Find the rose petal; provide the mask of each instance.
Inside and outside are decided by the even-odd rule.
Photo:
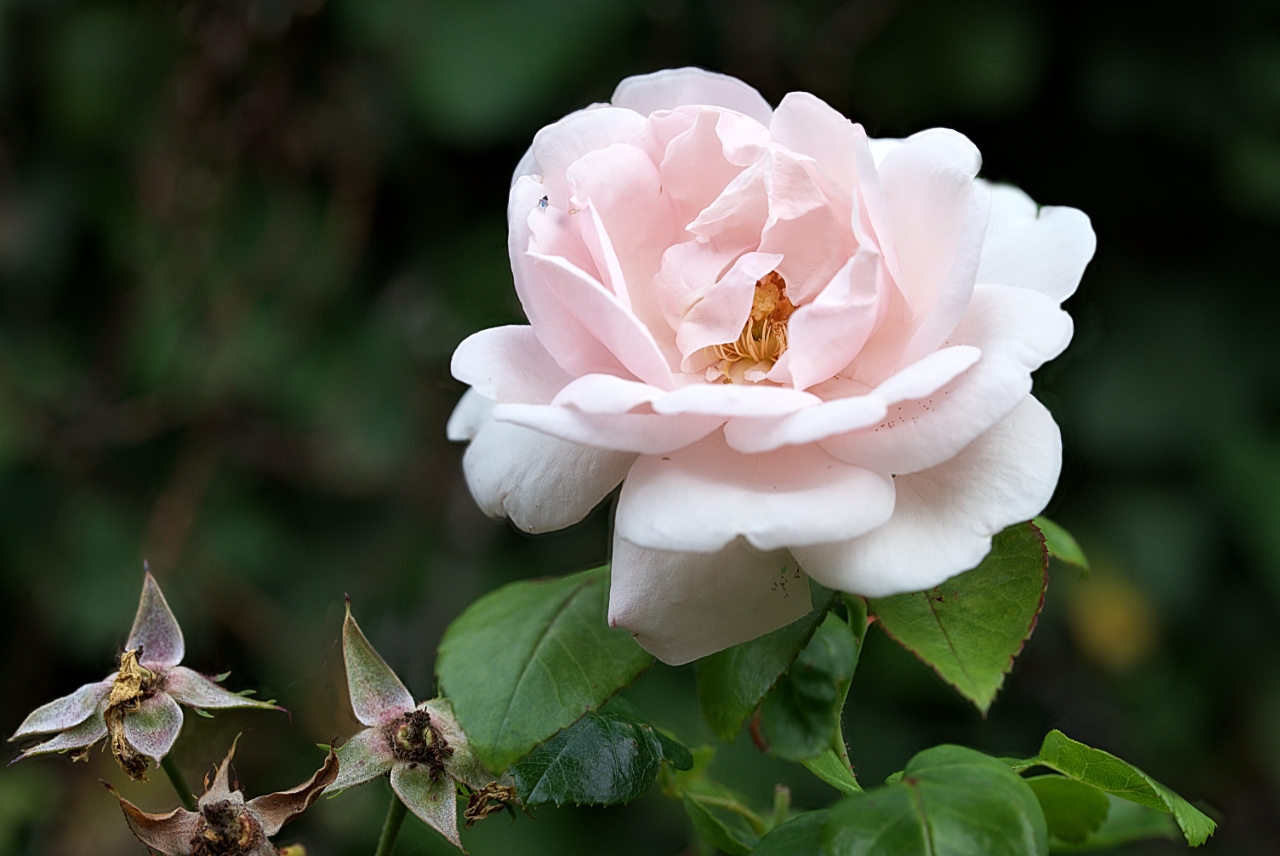
[[[350,738],[336,750],[339,767],[339,774],[326,788],[327,792],[334,795],[348,788],[359,785],[389,772],[395,760],[386,736],[380,727],[365,729]]]
[[[842,543],[797,547],[793,551],[807,572],[828,587],[872,597],[929,589],[954,575],[976,566],[990,549],[992,536],[1007,526],[1031,518],[1041,512],[1053,494],[1061,466],[1061,438],[1053,418],[1037,400],[1027,395],[1012,413],[946,463],[920,473],[896,477],[897,503],[891,520],[868,534]]]
[[[906,330],[881,329],[883,335],[902,336],[905,343],[900,362],[910,362],[938,348],[964,314],[974,283],[989,206],[987,189],[973,181],[982,161],[977,149],[961,134],[944,128],[915,134],[886,156],[878,169],[885,196],[893,243],[903,279],[898,283],[913,313]]]
[[[780,150],[770,150],[762,160],[768,203],[768,218],[760,235],[759,252],[784,254],[784,260],[777,270],[786,282],[786,292],[793,303],[799,305],[811,301],[846,263],[856,248],[851,226],[851,200],[838,187],[827,184],[811,162],[802,161]]]
[[[339,774],[339,760],[331,748],[324,763],[308,781],[289,790],[260,796],[248,801],[246,806],[250,813],[259,820],[266,836],[274,836],[285,824],[312,805]]]
[[[1074,208],[1049,206],[1038,208],[1032,199],[1014,186],[991,184],[991,214],[983,245],[977,276],[979,282],[1018,286],[1038,291],[1061,302],[1073,294],[1096,248],[1096,239],[1088,216]]]
[[[572,378],[563,371],[538,340],[532,326],[511,325],[485,329],[473,334],[459,344],[452,357],[451,372],[455,378],[471,386],[477,393],[491,400],[527,403],[548,403]]]
[[[414,706],[413,698],[398,677],[367,639],[352,615],[348,600],[343,628],[343,651],[349,695],[356,718],[367,727],[381,725],[412,710]]]
[[[937,392],[979,361],[981,350],[971,346],[954,346],[937,351],[894,375],[866,394],[837,398],[783,417],[774,419],[744,418],[733,419],[725,427],[726,440],[733,449],[748,454],[767,452],[785,445],[798,445],[815,442],[858,429],[871,427],[883,422],[890,407],[905,401],[924,398]]]
[[[572,164],[587,153],[626,141],[639,132],[644,127],[644,119],[630,110],[601,105],[594,105],[570,114],[556,122],[540,129],[535,136],[531,149],[533,159],[538,166],[544,188],[543,193],[549,197],[549,204],[567,212],[569,193],[566,174]]]
[[[170,696],[162,692],[142,701],[136,711],[128,712],[124,715],[123,724],[124,735],[130,744],[142,754],[152,758],[157,764],[167,754],[176,740],[183,726],[184,716],[180,707]]]
[[[615,536],[612,559],[609,613],[610,625],[628,628],[644,648],[669,665],[680,665],[780,628],[810,612],[811,606],[807,578],[787,550],[761,552],[738,540],[716,553],[675,552],[645,549]]]
[[[103,739],[108,734],[103,715],[104,705],[100,705],[88,718],[79,724],[59,734],[24,751],[18,758],[21,759],[37,755],[66,752],[87,747]]]
[[[894,404],[885,420],[875,426],[822,440],[822,447],[839,459],[887,473],[904,474],[927,469],[947,460],[1011,412],[1031,389],[1031,372],[1060,353],[1071,339],[1072,319],[1052,299],[1031,290],[1008,286],[977,286],[968,313],[949,339],[951,343],[979,347],[983,357],[960,378],[926,398]]]
[[[663,131],[677,122],[687,123],[688,127],[673,136],[656,153],[662,185],[670,196],[678,212],[680,226],[695,219],[701,211],[712,203],[732,180],[742,171],[744,165],[726,156],[726,144],[718,130],[724,120],[726,135],[740,129],[730,127],[723,112],[710,108],[682,108],[677,114],[652,116],[646,126],[646,134],[656,142],[663,136]],[[761,133],[752,143],[768,145],[768,135],[762,127],[756,125]],[[744,140],[733,140],[734,155],[744,154],[741,150]]]
[[[677,302],[685,306],[676,335],[676,345],[685,359],[682,369],[689,370],[689,357],[706,347],[736,341],[749,318],[753,305],[756,283],[780,264],[784,257],[778,253],[751,253],[740,255],[730,269],[717,279],[698,282],[696,278],[700,265],[684,270],[663,269],[659,287],[665,289],[664,301]],[[707,245],[691,242],[707,255],[720,255]],[[663,260],[678,259],[685,253],[668,253]]]
[[[540,200],[546,193],[544,185],[533,178],[525,177],[517,180],[511,192],[508,208],[509,237],[508,246],[516,290],[525,314],[541,344],[559,365],[571,376],[594,372],[628,374],[623,365],[553,292],[543,287],[542,277],[534,268],[534,263],[527,253],[533,234],[532,223],[535,217],[556,217],[555,209],[540,207]]]
[[[757,549],[766,550],[847,539],[867,532],[887,520],[893,512],[893,481],[863,468],[844,464],[815,445],[788,447],[766,454],[749,456],[732,451],[719,432],[690,446],[668,454],[640,456],[624,483],[617,509],[616,528],[618,536],[640,547],[693,552],[717,552],[741,536]]]
[[[181,630],[154,578],[149,571],[144,574],[144,586],[132,629],[125,645],[126,651],[140,649],[140,662],[147,667],[166,667],[176,665],[184,658],[185,646]]]
[[[493,419],[494,403],[469,390],[454,415],[464,412],[467,421],[479,423],[463,458],[464,476],[474,500],[484,513],[494,518],[509,518],[516,527],[527,532],[553,531],[580,521],[622,481],[636,456],[566,441],[530,428]],[[503,405],[503,407],[526,407],[532,405]],[[547,407],[543,409],[561,411],[565,408]],[[460,430],[451,418],[451,427]]]
[[[591,229],[585,222],[582,231],[596,261],[597,269],[602,271],[614,264],[618,270],[610,278],[623,281],[614,284],[613,291],[621,298],[625,293],[627,306],[654,332],[665,330],[660,311],[649,284],[661,266],[663,251],[683,234],[682,223],[678,223],[672,199],[653,161],[637,146],[616,144],[585,155],[570,167],[567,174],[573,205],[583,209],[581,217],[592,214]]]
[[[568,407],[513,404],[499,404],[494,408],[493,416],[495,420],[529,428],[552,437],[599,450],[651,454],[661,454],[689,445],[716,430],[726,419],[720,416],[637,414],[600,414],[584,413]]]
[[[754,88],[735,78],[693,67],[666,70],[626,78],[618,84],[611,99],[613,105],[630,109],[644,116],[662,110],[671,110],[684,105],[706,105],[727,108],[750,116],[767,127],[770,121],[772,110],[768,103]]]
[[[233,791],[231,787],[231,766],[241,733],[236,735],[224,758],[215,768],[213,780],[210,785],[207,774],[205,780],[206,789],[197,802],[201,808],[214,802],[229,798],[233,793],[239,801],[243,801],[243,797],[238,787]]]
[[[686,414],[731,417],[740,416],[763,417],[781,416],[822,404],[821,399],[809,393],[785,387],[758,385],[693,383],[654,399],[651,404],[654,411],[661,414]]]
[[[562,257],[545,255],[531,250],[528,255],[533,262],[531,275],[536,283],[560,300],[586,329],[590,330],[630,373],[641,380],[663,388],[671,388],[674,384],[667,359],[648,328],[613,294],[587,273]]]
[[[513,187],[518,179],[524,176],[541,176],[542,170],[531,145],[521,157],[513,171],[511,186]]]
[[[425,765],[410,766],[403,763],[398,763],[391,769],[391,787],[407,808],[425,823],[440,833],[456,847],[462,848],[457,826],[456,789],[452,779],[445,775],[440,775],[433,780],[431,770]]]
[[[186,667],[176,666],[164,672],[164,691],[176,701],[190,707],[207,710],[216,709],[249,708],[284,710],[273,703],[244,696],[227,690],[205,676]]]
[[[849,364],[862,348],[883,316],[884,290],[884,269],[879,252],[860,248],[813,301],[798,308],[788,321],[788,347],[768,375],[769,379],[804,389],[828,379]]]
[[[71,694],[47,703],[29,714],[9,740],[14,741],[28,736],[66,730],[82,723],[89,718],[111,691],[112,681],[103,681],[83,685]]]

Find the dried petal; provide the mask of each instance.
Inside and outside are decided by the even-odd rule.
[[[101,708],[83,722],[23,752],[17,760],[32,756],[86,749],[106,737],[108,733]]]
[[[231,764],[241,735],[237,735],[223,760],[213,771],[211,779],[207,773],[205,781],[205,793],[199,798],[199,805],[203,807],[212,802],[228,798],[232,792],[239,791],[239,784],[232,782]]]
[[[164,677],[164,691],[179,703],[199,709],[255,708],[285,711],[284,709],[268,701],[250,698],[226,690],[204,675],[183,666],[176,666],[166,670]]]
[[[465,828],[469,828],[479,821],[495,813],[510,809],[515,805],[519,805],[517,790],[514,786],[493,782],[477,790],[473,791],[464,810]],[[524,809],[528,815],[528,808]]]
[[[433,778],[431,770],[427,766],[397,763],[391,771],[391,784],[394,791],[408,809],[424,822],[439,832],[455,846],[462,849],[457,822],[456,787],[452,779],[443,774]]]
[[[198,815],[179,807],[165,814],[153,814],[142,811],[115,791],[110,785],[104,782],[104,786],[118,799],[127,822],[136,837],[146,846],[167,856],[188,856],[192,849],[192,840],[196,833]]]
[[[166,694],[162,693],[142,701],[137,710],[124,715],[124,736],[140,752],[158,762],[167,754],[180,733],[184,719],[182,711],[176,702]]]
[[[339,771],[339,763],[336,753],[331,748],[329,754],[321,768],[305,783],[287,791],[260,796],[248,801],[247,808],[260,822],[267,837],[275,835],[283,825],[307,809],[336,778]]]
[[[336,778],[327,788],[327,792],[334,795],[347,788],[362,784],[389,771],[394,763],[394,757],[385,734],[381,728],[369,728],[358,733],[337,749],[339,772]]]
[[[64,731],[85,722],[95,711],[111,691],[111,680],[84,685],[71,694],[47,703],[29,714],[9,740],[12,741],[33,735]]]
[[[494,781],[495,777],[485,768],[471,748],[465,734],[457,722],[450,701],[444,698],[437,698],[423,703],[418,708],[430,712],[432,724],[452,750],[452,754],[443,759],[444,770],[449,776],[473,789],[482,788]]]
[[[126,650],[141,650],[140,660],[144,665],[162,668],[177,665],[184,658],[185,644],[181,630],[154,578],[149,571],[145,574],[142,594],[131,632],[125,646]]]
[[[343,648],[350,698],[355,715],[362,724],[369,726],[382,724],[413,709],[414,703],[411,695],[400,680],[368,641],[352,616],[348,600],[343,631]]]

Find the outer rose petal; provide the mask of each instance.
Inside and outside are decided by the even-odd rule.
[[[811,608],[807,577],[787,551],[760,552],[738,540],[716,553],[673,552],[644,549],[615,536],[612,563],[609,614],[610,625],[628,628],[644,648],[669,665],[680,665],[785,626],[808,613]]]
[[[530,151],[536,164],[551,205],[562,210],[568,210],[568,188],[565,176],[570,165],[589,152],[627,141],[643,127],[644,120],[629,110],[613,108],[606,105],[594,105],[570,114],[550,125],[544,127],[536,134]]]
[[[462,462],[467,485],[479,508],[493,518],[508,518],[524,532],[554,531],[582,520],[624,478],[636,455],[573,443],[513,423],[495,421],[491,416],[494,404],[473,391],[467,391],[450,421],[451,439],[471,439]],[[540,408],[559,411],[564,408]]]
[[[92,715],[102,701],[110,694],[112,681],[102,681],[84,685],[69,695],[45,704],[29,714],[9,740],[13,741],[32,735],[64,731],[82,723]]]
[[[631,109],[643,116],[662,110],[671,110],[684,105],[707,105],[731,109],[751,117],[768,127],[773,110],[759,92],[745,83],[735,78],[693,67],[666,70],[626,78],[618,84],[611,99],[612,105]]]
[[[144,576],[144,586],[132,629],[125,646],[126,650],[141,649],[139,661],[149,667],[166,667],[178,664],[184,658],[185,646],[181,630],[154,578],[148,570]]]
[[[164,691],[176,701],[190,707],[207,710],[214,709],[251,708],[285,710],[274,704],[228,691],[202,674],[181,666],[177,666],[165,671]]]
[[[532,327],[523,325],[513,325],[485,329],[473,334],[459,344],[451,359],[451,374],[486,398],[498,401],[529,403],[546,403],[551,401],[559,390],[572,380],[560,367],[537,339]]]
[[[425,823],[438,831],[456,847],[462,848],[457,826],[456,788],[452,779],[446,775],[441,775],[433,782],[430,771],[426,765],[411,766],[398,762],[391,770],[391,786],[407,808]]]
[[[1096,248],[1096,239],[1088,216],[1075,208],[1047,206],[1039,209],[1029,196],[1014,186],[991,184],[991,216],[984,240],[977,276],[979,282],[1019,286],[1035,290],[1059,301],[1071,296]]]
[[[395,761],[386,736],[380,727],[365,729],[350,738],[336,750],[339,766],[338,775],[325,791],[335,795],[345,789],[362,784],[390,771]]]
[[[1031,391],[1031,372],[1061,352],[1071,340],[1072,320],[1052,299],[1031,290],[1008,286],[978,285],[968,312],[949,340],[950,344],[974,345],[982,350],[982,358],[960,378],[924,400],[902,402],[890,408],[889,416],[877,426],[821,440],[822,447],[840,459],[887,473],[900,474],[917,472],[945,462],[1004,417]]]
[[[719,432],[695,444],[663,456],[641,456],[624,483],[616,514],[616,535],[634,544],[652,549],[703,552],[719,551],[741,536],[757,549],[769,551],[799,545],[845,540],[867,532],[887,521],[893,512],[894,494],[892,480],[871,471],[842,463],[815,445],[787,447],[767,454],[750,456],[732,452]]]
[[[379,726],[414,709],[413,698],[398,677],[367,639],[352,615],[348,600],[343,628],[343,654],[350,700],[357,719],[366,726]]]
[[[105,786],[118,799],[130,830],[147,847],[163,854],[174,854],[189,853],[192,839],[196,836],[199,815],[180,807],[164,814],[154,814],[145,812],[121,796],[109,785]]]
[[[896,478],[897,505],[890,521],[866,535],[845,542],[794,548],[795,556],[814,578],[830,587],[871,597],[928,589],[954,575],[976,566],[990,549],[992,536],[1008,525],[1035,517],[1050,500],[1061,468],[1061,438],[1053,418],[1037,400],[1027,395],[1011,414],[946,463],[923,472]]]
[[[932,395],[978,362],[982,353],[977,347],[960,345],[944,348],[906,367],[866,394],[834,398],[817,406],[804,409],[780,418],[734,418],[725,426],[725,436],[730,446],[739,452],[754,454],[770,451],[785,445],[799,445],[818,441],[854,430],[874,426],[884,420],[890,406]]]
[[[597,450],[612,450],[625,453],[661,454],[685,447],[709,434],[725,422],[725,417],[687,414],[671,416],[639,413],[609,414],[584,413],[569,407],[508,404],[503,404],[493,408],[494,420],[527,427],[546,435]]]
[[[141,702],[138,710],[124,714],[123,729],[126,739],[141,753],[155,760],[157,764],[169,751],[180,733],[184,719],[181,707],[169,696],[163,692]]]
[[[900,359],[909,363],[938,348],[962,317],[972,292],[989,208],[987,189],[973,181],[982,161],[979,152],[968,139],[953,130],[935,129],[915,134],[886,156],[879,169],[888,211],[891,239],[903,279],[898,283],[914,315],[905,329],[883,326],[877,337],[910,336]]]

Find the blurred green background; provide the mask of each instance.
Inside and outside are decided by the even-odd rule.
[[[149,559],[188,635],[188,664],[278,699],[294,713],[191,717],[174,755],[194,779],[245,728],[237,767],[250,795],[300,783],[322,760],[315,744],[351,734],[338,644],[344,592],[371,638],[419,697],[432,695],[432,653],[445,625],[479,594],[511,579],[588,568],[607,556],[608,509],[569,532],[532,539],[482,517],[469,498],[443,424],[462,389],[446,371],[451,348],[472,330],[520,319],[504,249],[508,176],[537,127],[609,93],[623,75],[692,63],[742,76],[775,102],[792,88],[813,91],[881,137],[949,124],[978,142],[988,177],[1019,184],[1041,203],[1077,205],[1093,217],[1100,250],[1070,308],[1078,326],[1072,349],[1040,373],[1037,390],[1063,426],[1068,461],[1050,514],[1075,531],[1096,563],[1091,579],[1055,567],[1046,614],[987,721],[873,629],[845,718],[852,758],[869,784],[942,739],[1027,756],[1050,726],[1114,751],[1222,813],[1223,826],[1206,853],[1280,853],[1280,3],[1250,0],[1190,3],[976,0],[200,0],[185,3],[0,0],[0,730],[10,734],[30,708],[112,671]],[[122,779],[98,752],[86,766],[45,758],[0,770],[0,854],[141,854],[97,778]],[[654,793],[627,808],[537,811],[537,820],[492,818],[463,835],[474,854],[674,854],[694,851],[680,806]],[[280,838],[307,842],[314,856],[371,853],[387,796],[380,782],[318,805]],[[716,774],[763,805],[781,780],[804,808],[832,802],[835,791],[740,744],[721,749]],[[650,716],[694,744],[709,739],[692,704],[691,669],[655,668],[628,693]],[[152,811],[175,804],[159,774],[124,792]],[[397,853],[438,854],[449,848],[411,819]],[[1160,843],[1132,853],[1170,853],[1181,846]]]

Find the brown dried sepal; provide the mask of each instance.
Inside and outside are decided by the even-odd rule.
[[[126,714],[136,712],[144,701],[154,696],[159,689],[160,680],[157,675],[140,664],[141,649],[126,650],[121,656],[119,669],[104,712],[104,720],[108,731],[112,753],[119,765],[132,780],[147,780],[146,771],[149,765],[149,759],[138,751],[127,739],[124,732],[124,719]]]
[[[453,754],[453,750],[431,720],[430,712],[416,708],[385,726],[384,731],[395,760],[410,764],[424,764],[428,766],[432,781],[436,781],[443,772],[445,759]]]
[[[515,787],[491,782],[479,790],[471,792],[464,812],[465,828],[469,828],[477,822],[495,813],[505,810],[511,813],[514,819],[514,806],[520,805]]]

